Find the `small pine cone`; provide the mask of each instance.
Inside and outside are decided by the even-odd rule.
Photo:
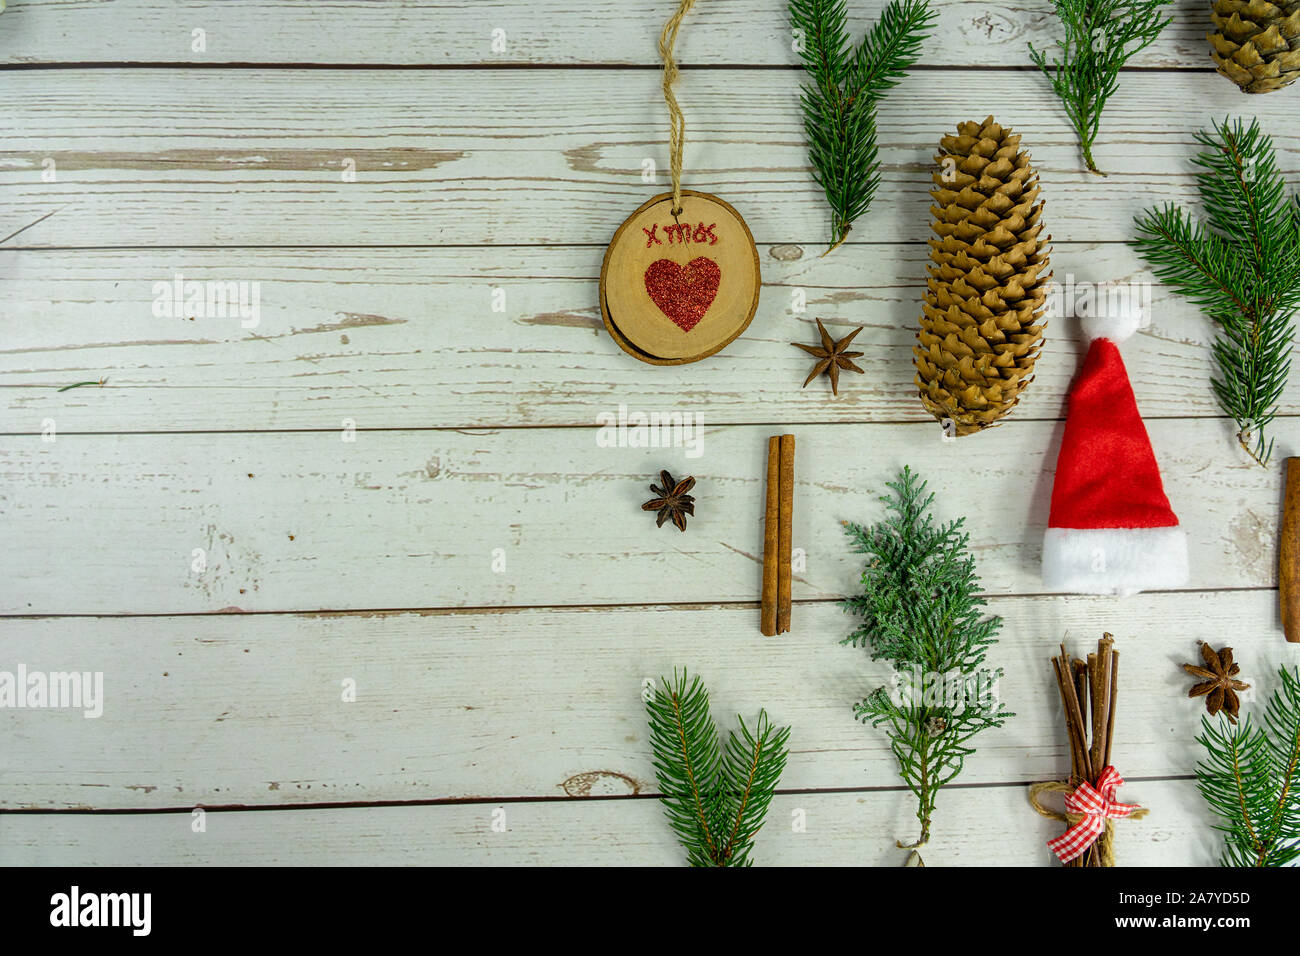
[[[1207,35],[1218,72],[1231,79],[1246,93],[1262,93],[1280,89],[1300,78],[1300,0],[1214,0],[1211,18],[1214,30]]]
[[[1018,403],[1020,393],[1030,381],[1041,344],[1049,279],[1047,237],[1042,234],[1038,178],[1027,153],[1019,150],[1020,137],[989,118],[982,122],[959,123],[957,134],[943,137],[933,180],[932,229],[939,238],[929,240],[932,260],[914,354],[918,387],[923,405],[940,421],[951,420],[955,435],[967,435],[994,425]]]

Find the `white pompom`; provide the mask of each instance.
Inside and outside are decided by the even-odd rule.
[[[1080,319],[1083,330],[1089,339],[1107,338],[1118,344],[1128,339],[1136,330],[1149,324],[1149,318],[1140,301],[1138,288],[1132,285],[1113,283],[1100,283],[1095,286],[1092,296],[1081,296],[1076,306],[1076,315]]]

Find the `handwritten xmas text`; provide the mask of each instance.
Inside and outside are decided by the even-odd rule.
[[[717,245],[718,238],[713,231],[718,223],[707,224],[700,223],[693,228],[690,223],[675,222],[663,225],[663,232],[659,234],[660,224],[654,224],[649,228],[641,227],[647,238],[646,247],[665,244],[661,236],[666,238],[668,244],[698,244]]]

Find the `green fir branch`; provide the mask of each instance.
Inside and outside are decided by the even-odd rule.
[[[1300,196],[1288,195],[1271,141],[1254,120],[1247,128],[1239,118],[1195,134],[1205,149],[1195,160],[1197,187],[1207,222],[1203,222],[1173,204],[1147,210],[1137,218],[1135,246],[1157,277],[1201,308],[1220,328],[1211,350],[1218,369],[1211,386],[1222,410],[1236,422],[1240,446],[1259,464],[1267,467],[1273,446],[1265,431],[1274,418],[1289,375],[1295,331],[1294,316],[1300,305]]]
[[[739,716],[740,732],[731,731],[724,748],[720,745],[718,732],[710,713],[708,695],[699,677],[689,680],[684,669],[670,680],[661,678],[647,704],[654,764],[666,817],[685,849],[691,866],[750,866],[753,843],[762,825],[787,759],[790,727],[775,728],[762,709],[752,731]]]
[[[885,518],[870,527],[844,521],[855,551],[868,556],[861,580],[864,592],[843,602],[846,610],[862,619],[857,629],[841,642],[869,649],[872,658],[892,661],[896,676],[917,675],[924,686],[879,687],[853,708],[858,720],[886,729],[904,781],[916,798],[920,835],[915,848],[928,842],[938,791],[961,773],[966,758],[976,752],[971,742],[975,735],[1015,715],[988,697],[1003,673],[983,667],[988,648],[995,644],[1002,619],[986,616],[963,518],[938,526],[929,512],[935,495],[926,493],[926,483],[906,466],[897,481],[887,483],[893,494],[881,499],[888,509]]]
[[[822,188],[832,213],[831,234],[828,253],[844,242],[855,221],[868,210],[880,183],[877,137],[876,108],[886,92],[898,84],[918,58],[934,17],[927,0],[892,0],[855,50],[851,51],[847,28],[846,0],[788,0],[791,25],[803,42],[798,49],[811,81],[802,88],[801,103],[814,180]]]
[[[730,733],[725,751],[719,783],[721,819],[730,824],[725,843],[728,866],[751,866],[749,856],[755,839],[762,825],[775,792],[788,755],[787,743],[791,728],[773,728],[765,711],[760,710],[753,734],[739,716],[740,734]]]
[[[1202,735],[1196,738],[1206,750],[1206,758],[1196,766],[1198,789],[1220,822],[1214,827],[1226,835],[1222,866],[1281,867],[1300,859],[1300,669],[1289,671],[1284,667],[1279,670],[1280,686],[1271,696],[1260,725],[1253,724],[1248,714],[1236,725],[1220,717],[1217,725],[1202,717]]]
[[[1266,819],[1264,838],[1274,848],[1268,858],[1268,865],[1284,865],[1300,857],[1300,668],[1293,672],[1279,668],[1280,685],[1268,702],[1262,721],[1265,726],[1276,788],[1273,812]]]
[[[1064,37],[1057,40],[1055,62],[1049,65],[1046,54],[1029,45],[1031,60],[1049,79],[1078,137],[1087,168],[1095,174],[1103,175],[1094,162],[1092,149],[1100,129],[1101,116],[1108,100],[1117,91],[1120,71],[1131,57],[1154,42],[1173,18],[1163,16],[1162,8],[1174,0],[1054,0],[1055,10],[1064,28]]]

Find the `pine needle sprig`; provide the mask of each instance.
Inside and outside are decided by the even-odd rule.
[[[788,754],[786,747],[791,727],[773,728],[765,711],[760,710],[753,733],[738,714],[740,734],[733,732],[729,735],[719,780],[719,791],[721,795],[720,819],[723,826],[724,854],[730,866],[752,866],[750,855],[754,841],[763,823],[782,774]]]
[[[730,732],[725,748],[720,745],[718,731],[710,713],[708,694],[699,677],[689,680],[684,669],[670,680],[661,678],[647,704],[654,764],[666,818],[686,850],[691,866],[750,866],[753,843],[762,825],[787,760],[790,727],[775,728],[761,709],[752,731],[739,716],[740,733]]]
[[[934,17],[927,0],[892,0],[855,50],[851,50],[847,29],[846,0],[788,0],[791,25],[803,39],[800,54],[812,82],[803,87],[801,102],[814,179],[823,190],[832,214],[831,237],[827,254],[844,242],[855,221],[868,210],[880,183],[876,117],[876,109],[885,92],[898,84],[918,58]]]
[[[970,741],[982,730],[1002,725],[1012,714],[990,694],[1003,672],[982,666],[1002,624],[999,617],[987,617],[963,518],[938,526],[929,512],[935,495],[926,493],[927,484],[906,466],[897,481],[887,483],[893,494],[881,498],[888,512],[882,520],[868,527],[844,521],[854,551],[869,556],[861,579],[864,593],[844,601],[845,610],[861,618],[860,626],[841,643],[870,649],[872,659],[889,659],[904,686],[879,687],[853,708],[857,719],[886,729],[904,781],[916,798],[921,834],[916,843],[898,846],[918,849],[928,842],[938,791],[961,773],[966,758],[976,752]]]
[[[1135,246],[1157,277],[1201,308],[1220,328],[1212,349],[1218,372],[1210,384],[1222,410],[1236,422],[1238,444],[1262,467],[1269,463],[1273,445],[1265,431],[1274,418],[1289,375],[1295,331],[1294,314],[1300,307],[1300,195],[1288,196],[1271,140],[1254,120],[1248,128],[1240,119],[1215,123],[1212,131],[1198,131],[1195,138],[1207,149],[1195,158],[1197,188],[1208,221],[1203,223],[1172,203],[1148,210],[1137,218]]]
[[[1260,727],[1247,716],[1234,725],[1221,717],[1217,725],[1202,717],[1202,735],[1196,738],[1206,750],[1206,759],[1196,766],[1198,789],[1220,821],[1215,827],[1226,835],[1222,866],[1274,867],[1288,865],[1300,858],[1300,668],[1293,672],[1284,667],[1279,670],[1280,686],[1269,699]]]
[[[1092,148],[1099,132],[1102,113],[1107,102],[1117,89],[1121,69],[1131,57],[1154,42],[1173,18],[1162,16],[1162,8],[1174,0],[1054,0],[1055,9],[1066,34],[1056,42],[1057,51],[1054,64],[1048,65],[1046,54],[1029,45],[1031,60],[1050,80],[1079,139],[1084,160],[1089,171],[1104,176],[1093,161]]]

